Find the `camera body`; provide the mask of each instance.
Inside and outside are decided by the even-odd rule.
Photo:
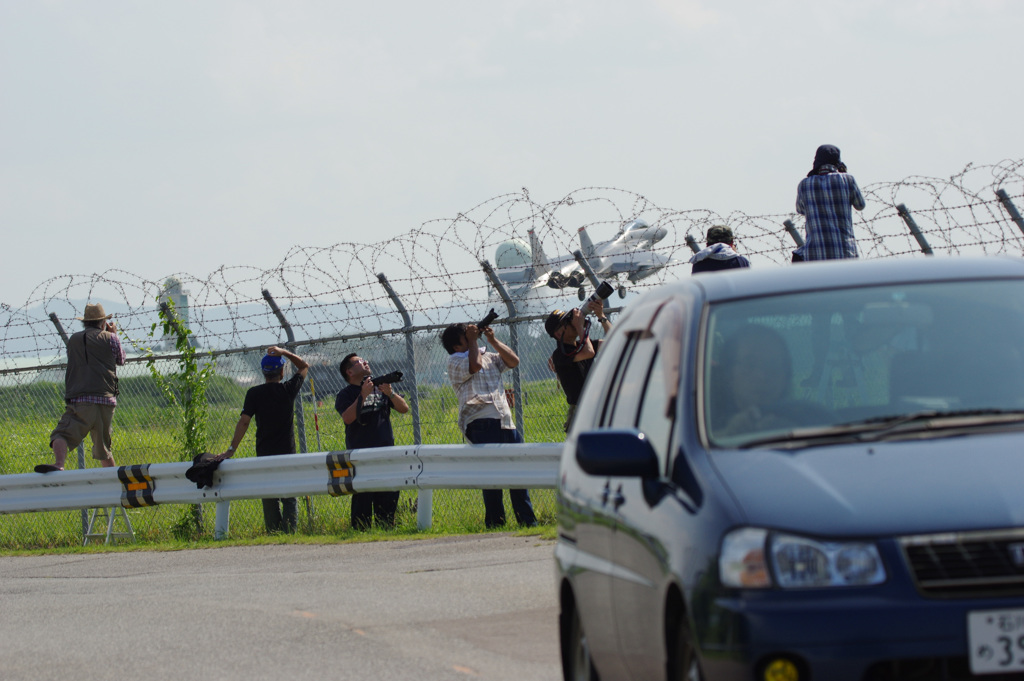
[[[499,315],[495,311],[492,307],[488,314],[481,321],[476,324],[477,328],[481,330],[485,328],[490,326],[493,321],[497,319]]]
[[[400,382],[403,376],[402,372],[397,370],[386,374],[371,378],[370,380],[375,386]]]

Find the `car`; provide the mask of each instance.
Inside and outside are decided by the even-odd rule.
[[[723,679],[805,681],[1024,678],[1024,259],[951,257],[812,263],[698,275],[654,289],[633,302],[616,321],[587,378],[559,465],[555,563],[563,676],[568,680]]]

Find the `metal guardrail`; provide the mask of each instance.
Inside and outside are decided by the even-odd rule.
[[[529,488],[555,488],[562,443],[531,443],[507,445],[422,445],[232,459],[222,462],[213,475],[213,486],[201,489],[184,475],[192,463],[168,463],[0,476],[0,514],[8,514],[121,506],[132,508],[162,504],[198,504],[257,498],[291,497],[328,494],[337,495],[339,477],[349,483],[346,488],[354,492],[396,490]]]

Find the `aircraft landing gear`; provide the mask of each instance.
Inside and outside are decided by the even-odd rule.
[[[626,288],[621,285],[617,288],[617,292],[620,299],[624,299],[626,294]]]
[[[584,301],[586,297],[586,293],[584,288],[583,287],[579,287],[577,293],[580,301]]]

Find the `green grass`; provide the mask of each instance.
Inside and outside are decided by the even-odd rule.
[[[359,541],[485,532],[480,490],[435,490],[433,494],[433,525],[427,533],[416,530],[415,492],[402,492],[395,530],[359,532],[350,528],[350,497],[311,496],[313,514],[307,513],[304,501],[300,498],[298,534],[269,537],[265,534],[260,499],[232,502],[229,543]],[[118,465],[177,462],[183,459],[177,434],[181,428],[178,411],[170,406],[148,378],[122,379],[119,404],[114,417],[113,452]],[[53,460],[48,447],[49,434],[63,410],[62,387],[51,383],[36,383],[27,386],[0,388],[0,474],[27,473],[37,464]],[[91,546],[81,549],[82,520],[80,510],[0,516],[0,550],[6,553],[36,550],[102,550]],[[214,506],[204,506],[203,538],[195,542],[176,539],[173,529],[190,506],[175,505],[127,510],[137,540],[131,547],[170,550],[212,545]],[[565,399],[554,379],[523,384],[525,437],[528,442],[561,442],[564,438]],[[451,444],[464,442],[457,428],[457,404],[451,387],[420,388],[421,438],[425,444]],[[238,418],[245,390],[226,380],[210,390],[209,451],[220,452],[227,446]],[[332,395],[315,408],[319,423],[319,447],[314,422],[314,405],[307,401],[304,406],[307,451],[344,450],[344,424],[334,409]],[[532,490],[531,495],[542,534],[555,531],[555,490]],[[397,445],[414,444],[411,415],[392,414]],[[247,434],[236,456],[254,456],[254,432]],[[517,528],[506,494],[507,530]],[[87,467],[93,466],[88,440],[85,453]],[[76,467],[76,452],[69,454],[68,468]]]

